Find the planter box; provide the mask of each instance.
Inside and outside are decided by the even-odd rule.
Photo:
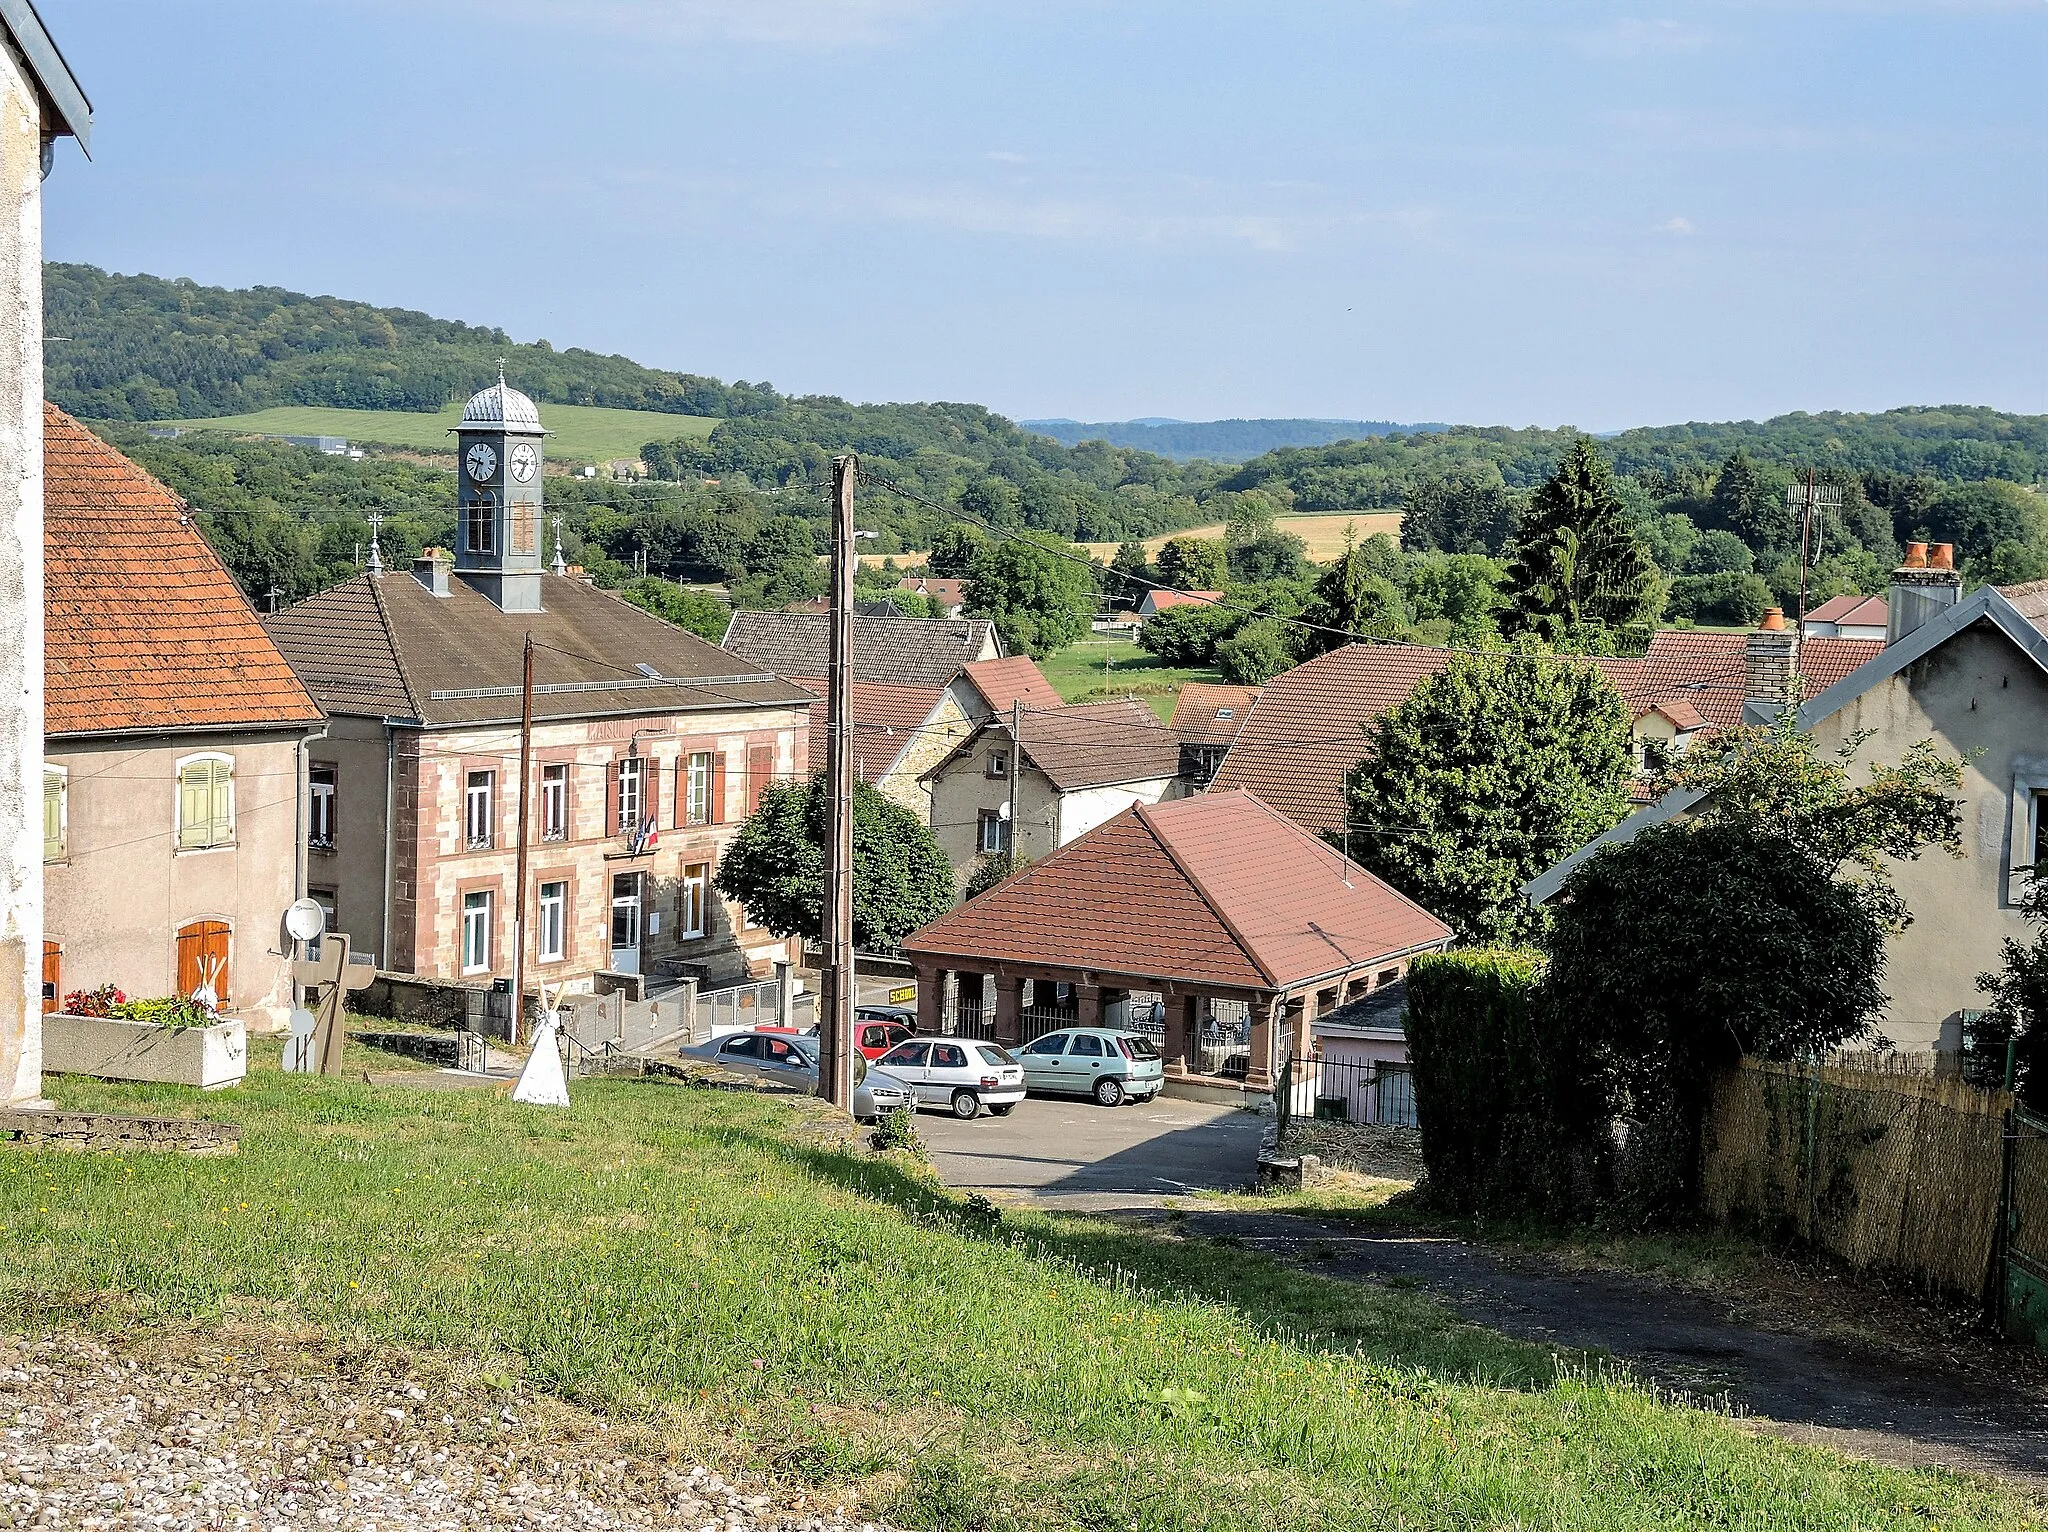
[[[248,1053],[245,1022],[232,1018],[208,1026],[176,1030],[148,1023],[56,1013],[43,1016],[43,1069],[53,1073],[75,1073],[110,1079],[174,1083],[210,1089],[237,1084],[246,1076]]]

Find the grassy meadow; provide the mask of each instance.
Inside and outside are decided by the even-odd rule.
[[[0,1305],[17,1328],[71,1323],[118,1335],[152,1325],[271,1325],[470,1359],[732,1468],[829,1489],[898,1526],[915,1529],[1405,1529],[2022,1528],[2039,1509],[2016,1493],[1939,1473],[1887,1470],[1755,1434],[1719,1416],[1676,1405],[1587,1364],[1466,1324],[1415,1292],[1335,1284],[1229,1245],[969,1202],[941,1190],[915,1161],[843,1148],[809,1104],[636,1080],[582,1081],[567,1112],[517,1106],[497,1093],[281,1075],[271,1043],[244,1087],[216,1094],[52,1078],[49,1091],[67,1108],[202,1114],[242,1125],[241,1153],[224,1159],[10,1150],[0,1153]]]
[[[1164,722],[1170,719],[1180,689],[1190,681],[1220,682],[1223,678],[1215,669],[1167,666],[1127,637],[1104,634],[1092,634],[1039,662],[1040,669],[1066,702],[1087,702],[1134,694],[1149,702]]]
[[[165,422],[179,427],[249,434],[344,436],[354,443],[371,443],[453,454],[454,438],[447,433],[459,420],[462,405],[453,403],[437,413],[358,410],[317,407],[277,407],[235,416]],[[543,403],[542,420],[549,432],[547,454],[557,460],[599,461],[637,457],[645,442],[707,435],[718,422],[708,418],[636,410]]]

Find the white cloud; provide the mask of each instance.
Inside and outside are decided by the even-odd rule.
[[[1699,51],[1709,40],[1707,29],[1673,19],[1648,20],[1621,18],[1601,28],[1578,34],[1576,41],[1580,51],[1591,56],[1620,59],[1674,55]]]
[[[1656,226],[1654,232],[1678,236],[1690,236],[1696,232],[1694,224],[1685,216],[1675,216]]]

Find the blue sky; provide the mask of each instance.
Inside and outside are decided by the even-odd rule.
[[[97,107],[93,163],[67,147],[48,186],[45,248],[52,257],[233,285],[272,284],[422,309],[676,368],[864,399],[972,399],[1017,417],[1305,415],[1588,427],[1951,401],[2048,411],[2048,6],[2041,0],[1720,0],[1713,4],[1295,0],[38,0]]]

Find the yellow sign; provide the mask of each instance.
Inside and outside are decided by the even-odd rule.
[[[900,1005],[914,1003],[917,997],[917,988],[913,985],[896,987],[889,992],[889,1003]]]

